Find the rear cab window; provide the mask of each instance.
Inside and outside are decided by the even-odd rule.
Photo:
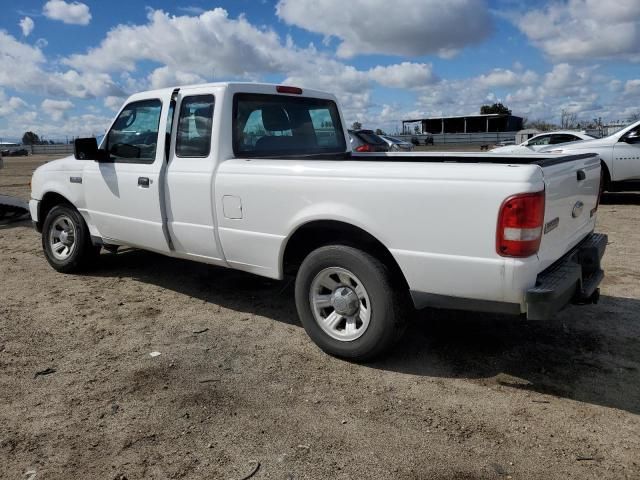
[[[295,97],[283,95],[251,94],[238,93],[234,95],[233,114],[233,147],[235,155],[242,157],[259,157],[299,155],[313,155],[345,153],[347,148],[337,106],[332,100],[303,97]]]

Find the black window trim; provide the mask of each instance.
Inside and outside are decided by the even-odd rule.
[[[179,132],[180,120],[182,115],[182,111],[183,105],[186,99],[190,98],[199,97],[211,97],[213,100],[213,105],[211,118],[212,126],[213,128],[213,121],[215,117],[216,99],[214,94],[210,93],[204,93],[198,94],[186,95],[180,99],[180,107],[178,110],[178,115],[176,125],[176,139],[174,149],[174,153],[176,157],[181,158],[207,158],[211,154],[211,150],[213,137],[213,133],[210,131],[208,149],[206,155],[181,155],[178,153],[179,137]]]
[[[160,125],[162,118],[162,112],[164,104],[161,98],[149,98],[147,99],[142,99],[133,101],[125,105],[119,112],[109,130],[105,136],[105,143],[108,159],[101,160],[102,163],[113,163],[136,164],[152,165],[157,160],[158,152],[158,139],[160,135]],[[158,122],[155,157],[150,160],[142,160],[134,158],[112,158],[109,149],[109,135],[113,128],[113,126],[123,111],[128,107],[135,104],[154,100],[160,102],[160,113],[158,117]],[[162,156],[164,159],[164,152]]]
[[[260,93],[237,92],[233,94],[232,117],[232,146],[234,157],[238,159],[251,158],[268,158],[289,159],[344,159],[346,153],[348,144],[344,136],[344,131],[339,109],[337,103],[333,100],[314,97],[297,97],[289,95],[270,94]],[[328,148],[321,151],[315,151],[310,153],[285,151],[276,151],[265,153],[246,151],[239,151],[238,144],[239,139],[236,133],[236,121],[238,110],[238,101],[241,97],[244,100],[258,100],[266,97],[272,98],[287,97],[296,100],[306,100],[327,102],[335,107],[337,124],[336,129],[340,134],[343,144],[343,150],[337,150],[334,148]]]

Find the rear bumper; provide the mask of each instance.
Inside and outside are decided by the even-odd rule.
[[[527,319],[534,320],[547,320],[569,303],[578,304],[596,303],[599,295],[598,287],[604,277],[604,273],[601,267],[601,260],[604,254],[608,240],[607,235],[592,233],[574,249],[536,277],[536,285],[525,293]]]

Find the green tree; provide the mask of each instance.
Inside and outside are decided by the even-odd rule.
[[[379,128],[378,127],[375,131],[376,135],[385,135],[385,132]]]
[[[483,105],[480,110],[480,114],[510,114],[513,112],[501,103],[495,103],[491,105]]]
[[[362,124],[360,122],[354,121],[351,127],[352,130],[358,130],[362,129]]]
[[[40,143],[40,139],[38,135],[34,132],[28,131],[23,134],[22,139],[22,144],[27,145],[35,145]]]

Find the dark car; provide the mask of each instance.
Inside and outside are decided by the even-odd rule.
[[[352,151],[357,152],[385,152],[389,150],[387,142],[377,135],[371,130],[350,130],[348,131],[350,139]]]
[[[16,156],[28,156],[30,152],[26,149],[19,149],[17,150],[4,150],[1,152],[3,156],[7,157]]]

